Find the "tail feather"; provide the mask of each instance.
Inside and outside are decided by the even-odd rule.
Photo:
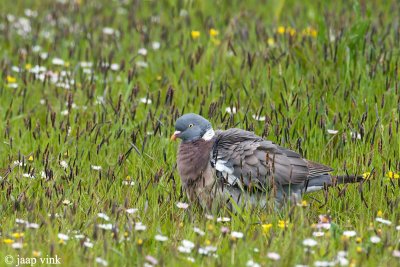
[[[341,175],[337,176],[332,176],[333,180],[336,180],[336,183],[339,184],[353,183],[362,182],[360,181],[364,180],[363,176],[349,175]]]
[[[322,175],[310,178],[305,184],[303,191],[303,192],[307,193],[321,190],[326,187],[334,186],[338,184],[356,183],[362,181],[363,177],[362,176],[350,175],[344,175],[332,176],[328,174],[324,174]]]

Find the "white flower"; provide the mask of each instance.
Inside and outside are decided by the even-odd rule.
[[[154,50],[158,50],[160,48],[161,44],[158,42],[153,42],[152,45],[152,49]]]
[[[336,135],[334,134],[337,134],[339,131],[338,130],[330,129],[327,130],[328,134]]]
[[[244,234],[240,232],[233,231],[232,233],[231,231],[231,237],[236,238],[240,238],[238,239],[243,238]]]
[[[18,88],[18,84],[16,83],[10,83],[6,85],[8,86],[7,87],[14,89]]]
[[[85,235],[80,234],[76,234],[78,235],[75,235],[75,239],[81,239],[85,238]]]
[[[215,252],[217,249],[217,247],[211,246],[208,246],[204,247],[200,247],[198,251],[199,254],[205,255],[209,255],[211,251],[212,252]]]
[[[108,262],[105,260],[99,257],[96,257],[96,263],[98,263],[104,266],[108,266]]]
[[[65,169],[69,168],[68,167],[68,166],[67,162],[63,160],[63,161],[60,162],[60,166],[64,168]]]
[[[148,265],[153,266],[154,266],[158,264],[158,260],[152,256],[150,255],[148,255],[144,258],[150,263],[152,263]]]
[[[164,242],[168,240],[168,237],[161,235],[156,235],[155,238],[155,240],[162,242]]]
[[[98,228],[106,230],[112,230],[112,226],[113,228],[112,224],[98,224],[98,226],[97,224]]]
[[[257,263],[252,260],[248,260],[246,264],[246,267],[260,267],[260,264]]]
[[[265,121],[266,117],[264,116],[262,116],[254,114],[253,113],[252,118],[258,121]]]
[[[109,221],[110,217],[109,219],[109,216],[103,213],[99,213],[97,214],[99,218],[101,218],[107,221]]]
[[[23,247],[23,243],[19,242],[15,242],[17,243],[14,243],[11,245],[13,249],[22,249]]]
[[[94,65],[93,64],[92,62],[87,62],[83,61],[79,63],[80,65],[80,67],[85,68],[90,68]]]
[[[104,33],[102,34],[108,35],[112,35],[116,32],[115,31],[114,29],[109,27],[104,27],[106,28],[103,28],[102,32]]]
[[[320,237],[325,235],[325,233],[320,231],[316,231],[318,232],[313,232],[312,236],[313,235],[315,237]]]
[[[17,160],[12,163],[16,166],[25,166],[26,164],[18,160]]]
[[[11,70],[18,73],[22,70],[20,68],[16,66],[12,66]]]
[[[214,219],[213,215],[207,214],[206,213],[205,218],[208,220],[213,220]]]
[[[308,238],[308,239],[303,240],[303,245],[309,247],[313,247],[317,245],[318,244],[317,241],[313,240],[315,239]]]
[[[136,222],[135,225],[135,230],[138,231],[144,231],[148,228],[143,224],[141,223],[143,222]]]
[[[400,225],[398,225],[397,227],[396,225],[396,230],[399,231],[400,231]]]
[[[38,45],[36,45],[32,47],[32,51],[35,53],[36,53],[40,52],[42,48]]]
[[[375,220],[379,222],[387,225],[391,225],[393,223],[391,221],[383,219],[384,218],[377,217]]]
[[[376,236],[372,236],[370,239],[371,242],[375,244],[380,243],[381,239],[380,237]]]
[[[192,242],[188,240],[182,240],[182,245],[187,248],[190,248],[191,249],[195,247],[195,244]]]
[[[102,170],[102,167],[101,166],[91,165],[91,168],[94,170],[98,171]]]
[[[135,185],[135,182],[133,181],[129,181],[125,180],[121,183],[124,185],[128,185],[133,186]]]
[[[135,208],[129,208],[131,209],[126,209],[126,212],[129,214],[133,214],[137,212],[139,210]]]
[[[138,67],[143,68],[147,68],[148,67],[148,63],[143,61],[137,61],[136,64]]]
[[[348,237],[352,237],[356,236],[357,233],[355,231],[351,230],[349,231],[345,231],[341,234],[344,236]]]
[[[119,64],[115,63],[113,63],[112,65],[111,63],[111,68],[110,66],[111,70],[116,71],[118,71],[120,68]]]
[[[40,58],[43,59],[47,59],[48,55],[48,53],[44,52],[42,53],[40,53]]]
[[[187,257],[186,259],[189,261],[194,263],[195,261],[196,260],[192,257]]]
[[[393,255],[395,257],[400,258],[400,250],[393,250],[392,256]]]
[[[188,253],[186,254],[191,253],[191,249],[183,246],[178,246],[178,248],[177,248],[179,252],[184,253]]]
[[[24,172],[23,177],[33,179],[36,177],[29,173],[25,173]]]
[[[204,236],[205,234],[205,232],[200,229],[196,227],[194,227],[194,232],[200,235],[200,236]]]
[[[276,261],[280,259],[280,255],[278,253],[274,252],[270,252],[266,254],[268,255],[267,256],[268,258]]]
[[[65,234],[61,233],[59,233],[58,236],[58,238],[65,241],[69,240],[69,236]]]
[[[229,222],[231,219],[227,217],[219,217],[218,219],[217,217],[217,222]]]
[[[181,9],[179,15],[180,17],[184,17],[188,16],[188,11],[184,9]]]
[[[93,248],[94,244],[88,241],[85,241],[83,244],[84,246],[89,248]]]
[[[141,103],[150,104],[152,103],[152,100],[147,98],[140,98],[140,101]]]
[[[39,228],[39,224],[35,223],[28,223],[27,221],[26,227],[29,228],[34,229],[38,229]]]
[[[316,228],[321,229],[326,229],[326,230],[330,229],[331,225],[330,223],[318,223],[316,226]]]
[[[187,209],[189,206],[189,204],[181,202],[179,202],[175,205],[179,208],[182,209]]]
[[[314,261],[314,266],[317,267],[326,267],[335,266],[336,264],[336,262],[332,261],[334,262],[324,261],[316,261],[315,263]]]
[[[147,49],[145,48],[141,48],[138,50],[138,54],[144,56],[148,55],[147,54]]]
[[[225,110],[227,113],[232,114],[236,114],[237,110],[236,111],[236,107],[232,107],[231,109],[231,107],[227,107]]]
[[[345,266],[349,265],[349,260],[347,258],[343,257],[337,257],[337,261],[340,266]]]
[[[69,205],[73,203],[69,200],[65,199],[65,201],[64,199],[62,203],[64,204],[62,205]]]
[[[350,133],[351,137],[351,138],[356,139],[361,139],[361,134],[356,132],[352,132]]]
[[[53,65],[64,66],[65,63],[64,60],[63,60],[59,58],[53,58],[52,63]]]

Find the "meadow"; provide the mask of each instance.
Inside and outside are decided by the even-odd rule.
[[[400,28],[399,22],[400,6],[399,1],[294,1],[145,1],[33,0],[17,1],[5,0],[0,2],[0,137],[0,266],[15,266],[28,260],[31,266],[55,266],[39,262],[45,258],[58,258],[62,266],[400,266],[400,96],[399,92]],[[334,167],[334,174],[361,174],[366,179],[356,184],[340,185],[305,196],[301,205],[288,206],[280,212],[267,208],[244,209],[233,213],[223,209],[216,214],[209,214],[191,205],[182,190],[176,167],[177,144],[169,140],[176,118],[187,112],[201,114],[212,122],[215,129],[235,127],[246,129],[300,153],[307,158]]]

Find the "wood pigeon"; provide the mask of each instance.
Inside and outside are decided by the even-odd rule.
[[[177,119],[171,140],[182,139],[178,149],[177,162],[178,171],[184,188],[190,201],[199,203],[204,208],[208,210],[215,210],[226,204],[230,209],[234,200],[234,205],[243,206],[250,204],[263,206],[267,204],[266,192],[272,192],[275,197],[275,205],[280,207],[288,200],[292,200],[296,203],[301,200],[301,194],[319,190],[337,183],[359,182],[363,178],[359,176],[339,176],[333,177],[328,173],[334,170],[327,166],[302,158],[299,154],[260,137],[251,132],[235,128],[222,131],[214,131],[210,122],[199,115],[191,113],[184,115]]]

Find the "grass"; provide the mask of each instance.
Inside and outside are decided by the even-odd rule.
[[[399,2],[367,1],[314,2],[310,1],[272,1],[263,5],[256,1],[99,1],[7,1],[0,2],[0,99],[1,131],[0,164],[3,168],[0,183],[0,266],[5,266],[4,256],[11,255],[15,260],[34,257],[60,257],[62,266],[116,266],[153,265],[155,258],[161,266],[215,266],[284,266],[329,264],[359,266],[395,266],[399,264],[400,236],[400,180],[387,178],[387,172],[400,173],[399,26],[396,22]],[[181,188],[175,164],[177,144],[169,141],[175,118],[186,112],[202,113],[218,128],[238,127],[251,130],[275,142],[300,152],[309,159],[333,166],[336,174],[373,172],[373,178],[360,184],[340,186],[306,196],[307,207],[289,207],[279,214],[270,209],[252,209],[232,214],[223,209],[212,219],[197,208],[179,209],[175,203],[188,202]],[[188,254],[179,252],[183,240],[190,240],[195,246]],[[330,221],[330,230],[316,230],[320,219]],[[217,249],[203,256],[198,250],[211,245]],[[316,240],[318,245],[308,248],[302,242],[308,238]],[[346,237],[342,231],[356,231],[356,237]],[[376,221],[376,216],[391,221],[390,225]],[[156,241],[156,234],[168,237],[167,241]],[[280,260],[273,261],[271,251],[280,254]],[[232,231],[243,233],[243,238],[232,237]],[[218,217],[230,218],[229,222],[217,222]],[[218,30],[218,35],[210,36],[210,29]],[[142,222],[147,228],[141,232],[138,222]],[[381,242],[375,243],[372,237],[379,237]],[[327,130],[337,130],[337,134],[329,134]],[[226,111],[236,108],[235,115]]]

